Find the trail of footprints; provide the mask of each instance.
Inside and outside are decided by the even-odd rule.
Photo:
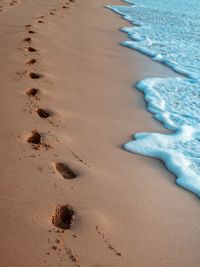
[[[3,0],[5,1],[1,0],[0,3],[0,12],[4,11],[4,8],[8,7],[12,7],[21,3],[25,1],[24,0],[20,0],[22,1],[18,0],[10,0],[12,1],[8,0],[10,1]]]
[[[79,257],[73,252],[71,248],[65,245],[63,247],[61,235],[65,234],[65,231],[71,229],[75,216],[75,212],[73,208],[68,204],[64,205],[61,205],[56,208],[52,217],[52,224],[53,228],[49,230],[50,234],[52,232],[57,235],[55,239],[50,237],[48,241],[51,246],[52,252],[47,252],[46,254],[47,256],[54,252],[56,252],[60,256],[60,260],[63,262],[66,255],[71,259],[75,266],[80,267]],[[40,118],[45,120],[53,116],[53,112],[49,110],[40,107],[34,102],[40,100],[41,90],[38,88],[28,88],[25,92],[29,100],[27,106],[26,104],[26,109],[31,113],[35,112]],[[25,61],[25,64],[30,67],[37,64],[37,57],[35,55],[38,49],[33,46],[33,37],[36,33],[33,29],[32,24],[28,24],[24,26],[28,35],[28,37],[23,38],[23,42],[25,45],[25,49],[31,57]],[[30,133],[26,140],[30,144],[32,145],[33,149],[39,150],[41,147],[45,147],[47,149],[52,148],[50,145],[46,144],[43,136],[37,129],[33,129]],[[77,176],[71,168],[62,162],[58,162],[54,164],[55,169],[62,178],[69,180],[76,178]],[[34,80],[42,78],[43,76],[42,74],[35,71],[24,71],[17,73],[21,78],[28,74],[29,78]],[[41,24],[45,23],[45,16],[40,16],[37,21],[37,23]],[[63,9],[68,8],[70,3],[74,2],[74,0],[70,0],[61,6]],[[54,9],[49,12],[49,15],[55,15],[57,10],[58,9]],[[77,236],[73,234],[73,238],[77,238]],[[83,161],[77,157],[79,161]],[[70,150],[71,154],[73,152]],[[47,261],[45,259],[45,264]]]
[[[57,206],[52,217],[52,227],[49,231],[49,233],[54,233],[54,237],[51,237],[47,240],[51,247],[52,251],[45,254],[48,256],[52,253],[57,253],[60,257],[60,261],[63,262],[67,254],[76,267],[81,267],[78,255],[73,252],[71,248],[66,246],[66,244],[62,245],[62,236],[67,230],[71,229],[74,222],[76,216],[76,212],[74,211],[73,207],[68,204]],[[38,106],[38,102],[41,96],[41,89],[33,87],[26,89],[25,93],[29,100],[27,105],[26,103],[26,109],[31,113],[35,112],[41,119],[46,120],[53,116],[53,112],[49,110],[42,108]],[[31,68],[32,64],[37,66],[37,53],[38,49],[33,46],[33,37],[36,33],[33,29],[32,24],[28,24],[24,26],[28,35],[28,36],[23,39],[23,43],[25,44],[25,49],[31,57],[24,63]],[[30,133],[26,140],[31,145],[33,149],[38,150],[42,147],[47,150],[54,148],[45,142],[44,137],[37,129],[33,129]],[[62,162],[58,162],[54,164],[55,171],[63,178],[67,180],[71,180],[76,178],[77,174],[66,164]],[[121,256],[121,253],[116,250],[111,244],[109,239],[106,238],[104,234],[100,230],[100,226],[96,226],[96,232],[103,240],[107,245],[110,250],[112,250],[115,255]],[[23,76],[28,74],[28,77],[32,80],[36,80],[41,78],[44,76],[36,71],[24,71],[22,72],[18,72],[18,75],[22,78]],[[73,157],[81,163],[89,167],[89,165],[78,156],[69,148],[68,148],[71,153]],[[70,4],[74,2],[74,0],[69,0],[64,4],[60,8],[65,9],[69,8]],[[41,16],[37,18],[37,23],[41,24],[45,23],[45,16]],[[56,13],[59,9],[54,8],[49,11],[48,15],[56,15]],[[13,5],[17,3],[17,1],[13,0],[9,5]],[[72,234],[73,239],[77,238],[76,234]],[[46,259],[43,263],[47,263]],[[53,124],[51,120],[49,122]]]

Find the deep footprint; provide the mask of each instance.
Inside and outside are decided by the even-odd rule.
[[[36,32],[32,30],[29,30],[28,33],[30,34],[34,34]]]
[[[38,108],[36,111],[39,116],[39,117],[44,118],[48,118],[50,116],[49,112],[41,108]]]
[[[31,88],[27,90],[26,93],[28,96],[32,96],[35,97],[38,93],[39,89],[35,88]]]
[[[66,229],[66,230],[71,228],[74,218],[74,212],[73,208],[68,205],[65,205],[57,207],[55,211],[53,216],[52,217],[52,221],[53,225],[57,227],[62,229]]]
[[[31,38],[29,37],[25,38],[22,40],[25,42],[31,42]]]
[[[35,52],[38,51],[34,48],[30,46],[26,49],[30,52]]]
[[[63,163],[56,163],[55,166],[56,170],[60,173],[61,176],[63,176],[63,178],[68,179],[72,179],[76,178],[76,174],[66,165]]]
[[[26,61],[26,64],[32,64],[36,63],[36,59],[30,59]]]
[[[41,140],[41,136],[38,132],[37,130],[33,130],[31,135],[32,136],[28,137],[27,142],[29,143],[36,144],[40,144]]]
[[[41,76],[39,74],[31,72],[32,73],[29,73],[30,78],[35,79],[39,79]]]

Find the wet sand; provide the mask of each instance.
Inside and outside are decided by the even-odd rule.
[[[0,205],[1,219],[0,224],[1,250],[0,266],[53,266],[105,267],[162,266],[200,266],[199,254],[200,240],[199,219],[200,215],[199,200],[191,194],[174,185],[175,178],[164,168],[162,163],[156,160],[128,153],[122,149],[121,145],[131,139],[131,134],[144,131],[155,132],[163,132],[167,131],[146,111],[142,94],[130,86],[137,81],[146,77],[164,77],[176,75],[164,66],[138,53],[120,46],[119,42],[127,38],[117,29],[128,24],[118,16],[102,6],[106,4],[117,4],[121,2],[111,0],[59,1],[19,0],[10,2],[2,0],[0,16],[0,48],[1,69],[0,76],[1,84],[0,97],[1,101],[0,158],[1,168]]]

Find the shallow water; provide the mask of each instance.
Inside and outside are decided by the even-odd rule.
[[[200,1],[196,0],[189,1],[183,0],[125,0],[130,5],[122,6],[108,6],[108,8],[121,15],[127,20],[131,22],[134,26],[121,28],[128,35],[129,39],[121,44],[130,48],[135,49],[157,61],[161,62],[184,76],[183,78],[178,77],[160,78],[148,78],[139,82],[136,86],[137,89],[143,92],[147,103],[148,110],[153,113],[155,118],[163,123],[164,127],[173,131],[174,133],[166,135],[157,133],[140,133],[133,136],[134,140],[127,143],[123,147],[128,151],[161,159],[169,170],[177,176],[176,183],[200,197],[200,93]]]

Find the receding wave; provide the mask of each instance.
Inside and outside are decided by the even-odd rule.
[[[148,78],[139,82],[136,86],[137,89],[143,92],[147,105],[148,110],[153,113],[155,118],[163,123],[165,128],[172,130],[172,134],[148,133],[138,133],[133,136],[133,140],[124,145],[125,150],[135,153],[158,158],[162,160],[170,171],[175,174],[177,184],[199,196],[200,196],[200,89],[200,17],[199,13],[200,7],[200,2],[197,0],[188,1],[182,0],[173,0],[169,1],[163,0],[125,0],[131,5],[117,6],[108,6],[108,8],[121,15],[127,20],[131,22],[134,26],[122,28],[123,32],[127,33],[129,39],[123,42],[122,45],[139,51],[157,61],[161,62],[186,77],[152,78]]]

